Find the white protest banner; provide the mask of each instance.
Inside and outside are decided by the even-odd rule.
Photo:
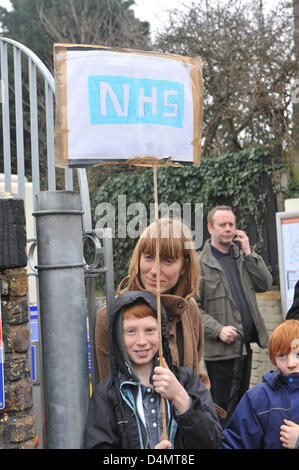
[[[203,111],[203,84],[201,59],[149,52],[86,45],[54,44],[55,79],[56,83],[56,108],[55,143],[56,165],[60,167],[83,167],[96,164],[138,159],[164,159],[170,157],[173,162],[199,164],[201,146]]]

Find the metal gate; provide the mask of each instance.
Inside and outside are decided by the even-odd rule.
[[[54,113],[55,85],[54,78],[39,58],[25,46],[9,38],[0,37],[1,67],[1,93],[3,153],[3,167],[0,171],[4,173],[1,190],[17,193],[25,200],[28,250],[29,307],[35,334],[32,344],[34,357],[33,371],[34,395],[33,393],[34,409],[39,425],[43,412],[41,404],[43,401],[40,397],[42,381],[42,376],[39,372],[38,363],[42,364],[39,332],[35,328],[39,310],[38,290],[39,272],[36,262],[36,220],[32,215],[36,210],[36,196],[44,191],[57,191],[57,179],[54,150]],[[89,192],[87,176],[85,169],[77,169],[75,175],[72,169],[61,170],[63,174],[63,190],[74,191],[74,176],[78,180],[82,214],[82,238],[92,240],[94,247],[94,260],[89,266],[86,262],[84,269],[86,291],[89,331],[91,386],[95,386],[98,380],[94,343],[94,330],[96,315],[95,278],[101,273],[105,275],[106,283],[105,299],[108,308],[114,298],[114,288],[112,240],[107,231],[103,232],[92,228]],[[31,159],[32,182],[26,178],[26,164]],[[46,154],[46,158],[41,159],[41,152]]]

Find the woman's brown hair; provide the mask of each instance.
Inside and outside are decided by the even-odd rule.
[[[123,282],[119,287],[119,293],[128,290],[137,290],[143,287],[139,275],[139,267],[141,254],[156,256],[156,238],[159,237],[159,250],[160,259],[167,259],[165,258],[178,259],[181,255],[184,260],[184,273],[183,273],[174,289],[173,294],[183,297],[190,296],[198,293],[200,276],[198,262],[195,251],[190,230],[180,219],[163,218],[158,220],[158,223],[154,222],[147,227],[139,238],[132,255],[129,268],[129,276],[125,279],[128,283],[125,289],[122,290]]]

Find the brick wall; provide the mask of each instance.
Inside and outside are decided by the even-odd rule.
[[[259,309],[267,327],[269,337],[273,331],[284,319],[282,313],[280,295],[279,291],[271,291],[257,295],[257,300]],[[258,345],[254,344],[252,345],[253,353],[253,358],[250,387],[260,382],[264,373],[269,370],[274,369],[274,367],[269,358],[267,349],[261,349]]]
[[[32,411],[32,383],[30,374],[28,353],[30,345],[29,318],[27,299],[27,273],[24,264],[26,265],[26,246],[25,223],[23,201],[12,195],[0,193],[0,210],[1,218],[0,222],[1,238],[0,265],[0,282],[1,302],[2,332],[4,347],[4,375],[5,407],[0,412],[0,449],[34,448],[36,443],[35,417]]]

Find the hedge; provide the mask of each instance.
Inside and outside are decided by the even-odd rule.
[[[196,204],[203,204],[203,211],[204,217],[212,207],[221,204],[230,204],[239,216],[239,228],[246,230],[253,217],[258,227],[266,209],[265,203],[267,196],[268,190],[265,184],[265,176],[272,179],[274,192],[278,188],[273,176],[273,171],[282,167],[283,165],[271,159],[270,151],[261,147],[254,147],[235,153],[229,153],[214,157],[202,157],[199,167],[187,166],[179,168],[170,166],[158,168],[157,175],[159,204],[163,203],[169,206],[177,201],[183,208],[183,203],[190,203],[193,211]],[[147,168],[142,171],[138,170],[135,174],[120,174],[108,178],[98,191],[92,202],[94,225],[100,220],[95,214],[105,214],[103,203],[109,203],[115,209],[115,235],[113,241],[115,280],[116,286],[127,273],[130,257],[137,240],[129,237],[123,238],[118,238],[118,232],[125,219],[127,225],[136,221],[136,214],[124,214],[132,203],[142,203],[146,210],[148,224],[150,220],[150,205],[154,202],[153,179],[153,168]],[[126,206],[119,209],[118,204],[121,199],[126,202]],[[192,213],[191,229],[195,229],[193,212]],[[263,243],[262,235],[260,231],[258,244]],[[99,280],[98,288],[103,286],[103,280]],[[103,217],[100,222],[103,224]]]

